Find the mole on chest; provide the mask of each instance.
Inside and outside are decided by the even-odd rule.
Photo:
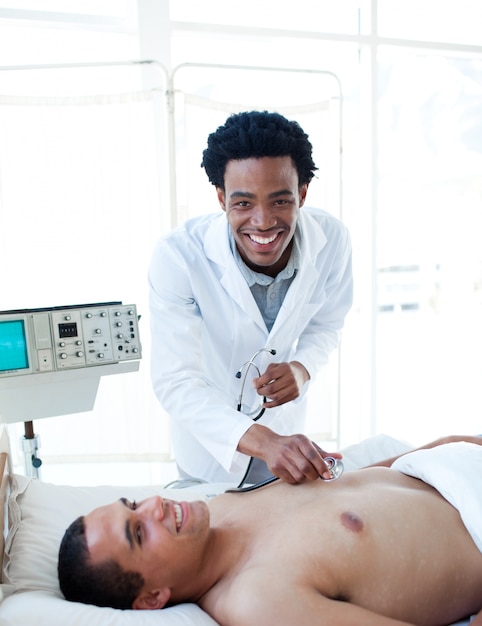
[[[347,529],[352,531],[358,533],[362,531],[364,527],[363,521],[358,515],[350,511],[346,511],[341,514],[341,519],[342,525],[346,527]]]

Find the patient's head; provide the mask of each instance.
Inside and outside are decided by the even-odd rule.
[[[196,589],[193,584],[203,569],[203,559],[209,531],[209,512],[205,502],[185,502],[179,503],[156,496],[136,504],[123,498],[109,505],[97,508],[87,515],[76,520],[66,531],[60,547],[58,569],[60,587],[67,600],[125,609],[159,609],[170,603],[188,600]]]
[[[58,576],[61,590],[67,600],[100,606],[122,609],[131,609],[144,584],[142,576],[136,572],[125,572],[115,560],[109,560],[95,565],[91,561],[86,539],[84,517],[80,517],[69,526],[65,533],[60,547],[58,563]]]

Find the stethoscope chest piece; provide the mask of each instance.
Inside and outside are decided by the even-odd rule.
[[[343,474],[344,468],[343,462],[339,459],[335,459],[334,457],[324,457],[324,461],[327,466],[330,473],[330,478],[321,477],[323,481],[329,482],[337,479]]]

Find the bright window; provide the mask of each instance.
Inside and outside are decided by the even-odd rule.
[[[196,0],[170,0],[170,9],[172,20],[190,22],[194,24],[221,24],[238,27],[248,27],[334,33],[358,34],[360,4],[367,4],[358,0],[340,0],[336,3],[329,0],[302,0],[296,3],[296,9],[283,6],[273,0],[261,2],[257,0],[245,0],[242,5],[224,0],[206,0],[201,3]]]
[[[380,36],[425,41],[480,46],[480,24],[482,20],[482,4],[476,0],[380,0],[378,4],[378,31]]]

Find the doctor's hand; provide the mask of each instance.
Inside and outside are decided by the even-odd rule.
[[[266,408],[272,408],[294,400],[300,396],[303,385],[309,380],[310,376],[305,367],[298,361],[274,363],[269,364],[265,372],[259,377],[253,379],[253,386],[259,395],[266,396],[267,400],[263,405]]]
[[[339,459],[343,456],[339,453],[327,453],[314,442],[304,435],[298,434],[287,436],[277,434],[268,428],[259,424],[254,424],[245,432],[238,445],[238,451],[264,460],[271,472],[280,479],[291,484],[301,483],[307,480],[314,480],[320,477],[331,478],[329,470],[322,457],[329,456]]]

